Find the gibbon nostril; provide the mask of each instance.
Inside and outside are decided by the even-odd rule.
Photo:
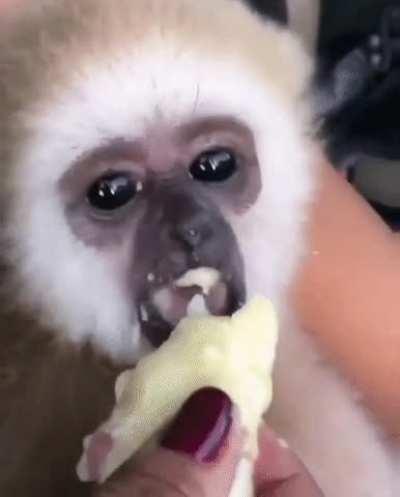
[[[208,238],[212,235],[212,229],[209,224],[210,222],[206,215],[202,213],[201,215],[196,216],[191,220],[182,222],[178,224],[175,228],[175,235],[177,239],[184,243],[188,246],[193,249],[201,245]]]
[[[202,236],[199,230],[198,230],[194,228],[185,228],[181,230],[180,229],[179,235],[182,240],[189,245],[189,246],[194,247],[198,246],[201,242],[203,237]]]

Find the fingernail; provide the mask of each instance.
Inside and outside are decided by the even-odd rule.
[[[88,473],[90,481],[100,481],[102,475],[100,470],[104,468],[105,460],[113,448],[114,442],[110,434],[100,431],[94,434],[89,440],[86,451],[86,456],[88,468]]]
[[[189,455],[199,462],[204,463],[212,462],[216,460],[228,437],[232,424],[233,404],[227,395],[219,389],[208,387],[200,390],[193,394],[185,403],[174,421],[167,431],[161,443],[161,447]]]

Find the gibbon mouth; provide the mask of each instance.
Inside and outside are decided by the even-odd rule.
[[[199,315],[230,316],[244,305],[245,299],[245,291],[243,282],[229,275],[210,267],[200,267],[187,271],[176,279],[166,284],[157,284],[155,275],[151,273],[147,275],[147,282],[143,297],[139,298],[137,311],[142,332],[154,347],[158,347],[169,338],[170,334],[182,318],[192,315]]]

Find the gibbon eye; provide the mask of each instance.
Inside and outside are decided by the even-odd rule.
[[[112,211],[121,208],[132,200],[135,196],[137,192],[141,190],[142,185],[131,178],[130,175],[121,173],[116,173],[114,174],[110,174],[99,179],[91,186],[87,193],[87,199],[90,205],[99,210],[106,211]]]
[[[234,154],[230,151],[226,149],[213,149],[215,150],[210,150],[203,153],[194,161],[190,167],[190,174],[193,179],[204,182],[224,182],[233,176],[237,169],[237,162]]]

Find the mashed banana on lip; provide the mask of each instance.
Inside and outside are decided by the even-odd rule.
[[[198,286],[201,288],[204,295],[208,295],[213,287],[217,284],[221,276],[219,271],[213,268],[203,267],[198,268],[194,269],[188,271],[180,278],[174,283],[178,287],[185,287]]]
[[[205,315],[209,314],[207,307],[204,300],[216,286],[221,279],[221,273],[214,268],[206,267],[199,267],[187,271],[170,285],[159,288],[152,296],[152,302],[162,318],[173,326],[177,325],[187,312],[189,316],[191,312]],[[180,289],[190,288],[195,286],[201,290],[201,300],[198,296],[194,297],[188,302],[173,290]],[[147,317],[142,310],[142,319]]]
[[[94,479],[103,482],[128,459],[168,425],[191,394],[202,387],[213,386],[224,390],[239,408],[242,422],[249,435],[246,448],[251,459],[256,457],[258,449],[258,430],[259,424],[272,399],[272,388],[271,375],[277,340],[277,320],[272,304],[262,297],[256,297],[231,317],[221,317],[209,316],[184,318],[176,328],[169,339],[157,350],[140,360],[135,369],[122,373],[116,381],[116,405],[111,416],[94,435],[87,437],[84,444],[85,450],[77,469],[80,479],[86,481]],[[106,455],[97,465],[94,475],[87,457],[88,449],[98,433],[106,434],[112,442]]]

